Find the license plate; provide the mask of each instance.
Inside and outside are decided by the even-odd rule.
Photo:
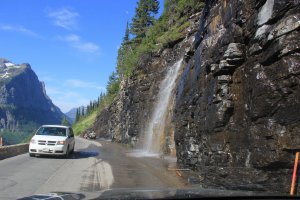
[[[43,148],[43,152],[49,152],[50,151],[49,148]]]

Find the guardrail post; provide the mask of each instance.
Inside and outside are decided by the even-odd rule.
[[[297,177],[298,159],[299,161],[299,152],[296,152],[295,159],[294,168],[293,173],[291,186],[290,195],[293,195],[291,196],[295,195],[295,188]]]

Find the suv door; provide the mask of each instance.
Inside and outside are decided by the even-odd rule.
[[[69,129],[69,139],[70,143],[69,143],[72,150],[74,150],[75,144],[75,139],[73,131],[71,127]]]

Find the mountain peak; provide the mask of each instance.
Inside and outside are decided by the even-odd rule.
[[[20,64],[15,64],[1,57],[0,62],[0,130],[15,132],[22,132],[26,129],[30,133],[38,126],[44,124],[60,124],[64,115],[57,106],[52,103],[51,99],[47,96],[44,83],[40,81],[35,73],[31,68],[30,64],[26,63]],[[28,127],[30,123],[30,127]]]

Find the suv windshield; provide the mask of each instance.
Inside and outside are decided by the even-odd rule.
[[[193,198],[256,199],[288,199],[293,196],[300,198],[300,0],[80,0],[68,1],[58,0],[1,0],[0,21],[0,199],[182,199]]]
[[[36,134],[37,135],[42,135],[57,136],[66,136],[66,128],[54,127],[41,127]]]

